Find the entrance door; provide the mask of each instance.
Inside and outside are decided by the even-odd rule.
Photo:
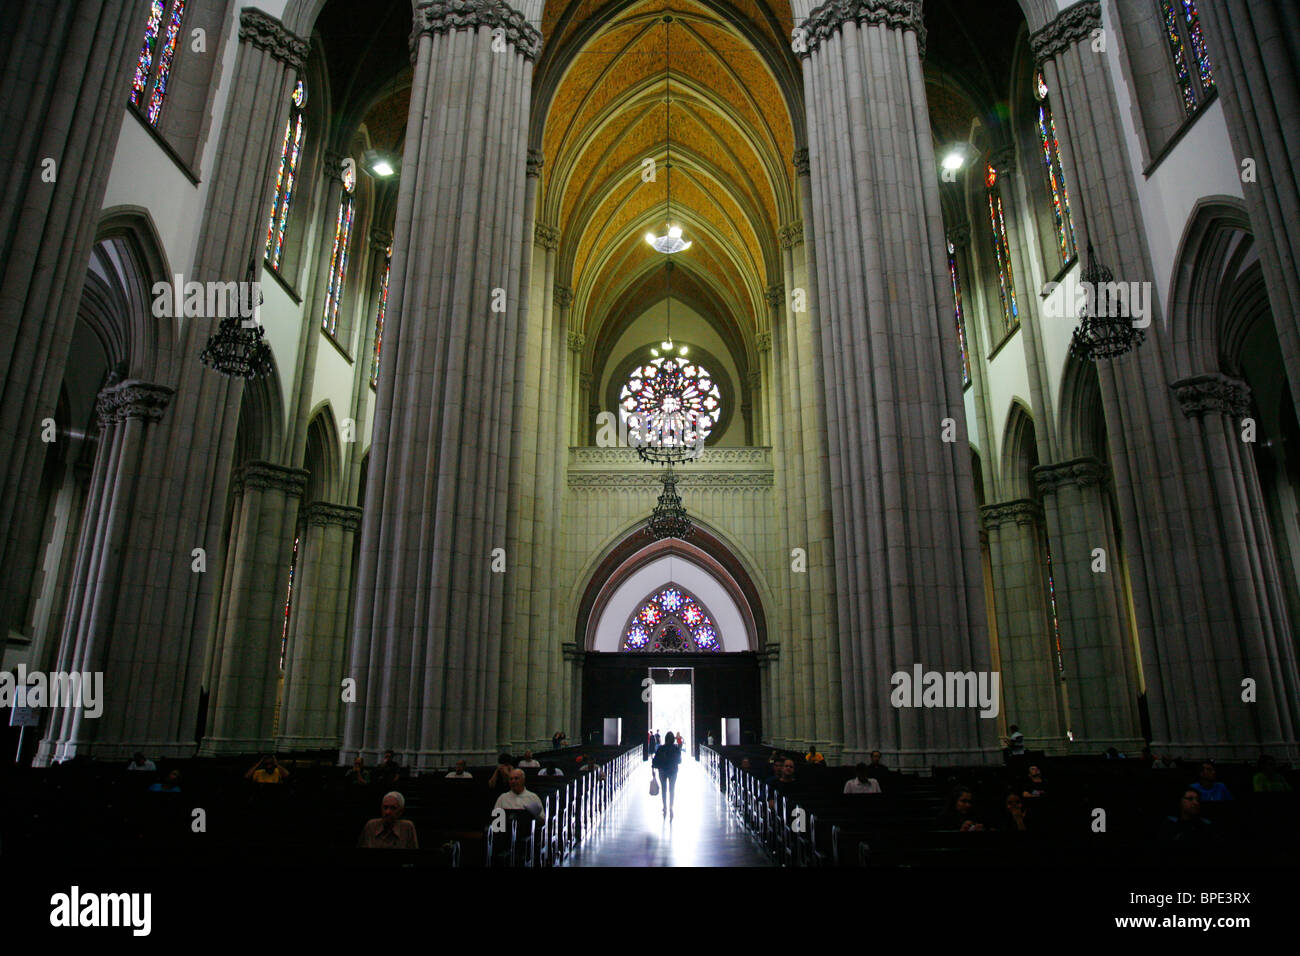
[[[694,668],[649,668],[648,675],[654,683],[650,686],[649,715],[649,726],[660,733],[662,739],[668,732],[680,737],[683,755],[691,754],[694,738]]]

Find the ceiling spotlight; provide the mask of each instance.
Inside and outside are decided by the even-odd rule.
[[[381,150],[371,149],[364,152],[361,164],[368,174],[375,178],[384,179],[393,177],[397,172],[400,166],[400,160],[392,154]]]
[[[954,171],[961,169],[965,165],[966,157],[964,149],[957,147],[949,151],[944,157],[942,161],[942,165],[945,170]]]
[[[652,356],[657,357],[659,357],[659,353],[658,349],[652,348],[651,351]]]
[[[671,340],[667,340],[660,343],[660,348],[666,351],[671,351],[673,348],[673,344]]]
[[[679,355],[685,356],[688,350],[686,345],[682,345],[679,350]]]
[[[670,254],[686,250],[693,244],[689,241],[685,241],[681,238],[682,232],[680,227],[672,226],[664,236],[656,236],[647,232],[646,239],[658,252]]]

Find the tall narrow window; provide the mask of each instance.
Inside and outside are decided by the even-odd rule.
[[[990,164],[986,164],[986,182],[992,242],[997,275],[998,289],[1003,319],[1003,333],[1009,332],[1018,325],[1018,308],[1014,286],[1014,279],[1009,242],[1007,236],[997,170]]]
[[[1190,114],[1199,107],[1215,88],[1211,63],[1203,36],[1195,0],[1161,0],[1161,9],[1166,34],[1185,111]]]
[[[1058,672],[1059,677],[1064,677],[1064,670],[1059,621],[1054,582],[1053,565],[1050,549],[1044,537],[1044,549],[1046,556],[1047,586],[1050,620],[1055,649]]]
[[[181,33],[181,25],[185,10],[185,0],[152,0],[144,39],[138,59],[129,99],[130,104],[142,112],[151,126],[156,126],[160,118]]]
[[[1036,77],[1036,91],[1039,102],[1038,117],[1039,144],[1046,175],[1046,181],[1062,266],[1075,258],[1076,252],[1075,237],[1065,177],[1061,161],[1057,133],[1048,98],[1049,90],[1041,71]]]
[[[377,387],[379,371],[390,274],[391,270],[392,244],[387,247],[385,266],[380,288],[375,337],[374,351],[370,381],[371,387]]]
[[[329,275],[329,282],[322,321],[323,328],[333,337],[337,335],[338,325],[348,261],[348,250],[354,213],[353,193],[356,185],[355,174],[350,163],[343,166],[343,194],[338,210]]]
[[[300,536],[296,534],[289,569],[289,577],[283,616],[284,616],[279,663],[280,672],[284,671],[287,648],[287,639],[292,605],[294,580],[300,540]]]
[[[961,286],[958,274],[956,255],[956,250],[952,241],[947,242],[949,269],[955,304],[955,319],[958,343],[962,359],[963,378],[962,382],[964,387],[969,384],[971,378],[969,356],[967,347]]]
[[[304,132],[304,111],[306,92],[304,84],[299,80],[291,97],[291,109],[285,132],[266,239],[266,258],[273,269],[279,270],[283,257],[286,227],[303,146]]]

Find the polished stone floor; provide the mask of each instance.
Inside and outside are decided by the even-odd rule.
[[[673,818],[670,822],[661,813],[661,798],[648,796],[651,773],[648,763],[638,768],[599,826],[565,861],[565,866],[592,867],[760,867],[773,865],[754,840],[727,812],[723,796],[711,783],[703,765],[688,757],[681,764]]]

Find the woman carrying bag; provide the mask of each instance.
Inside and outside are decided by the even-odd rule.
[[[675,802],[676,778],[681,758],[681,749],[672,733],[668,733],[653,760],[653,767],[658,773],[659,781],[652,781],[650,795],[660,794],[663,802],[663,815],[671,819],[673,802]]]

